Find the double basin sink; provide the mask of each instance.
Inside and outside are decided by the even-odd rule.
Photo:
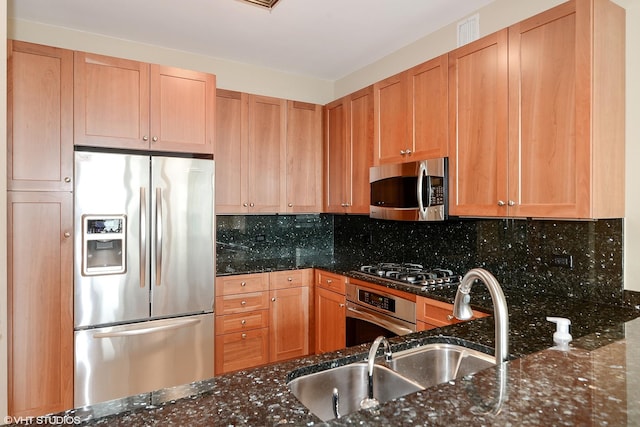
[[[373,397],[381,403],[443,383],[466,376],[495,365],[495,358],[490,355],[458,345],[445,343],[436,343],[394,353],[391,361],[376,363],[373,370]],[[324,421],[359,410],[364,399],[368,397],[368,366],[366,362],[358,362],[298,377],[289,382],[289,388],[296,398],[313,413]]]

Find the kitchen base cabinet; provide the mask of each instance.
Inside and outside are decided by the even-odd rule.
[[[38,416],[73,408],[73,284],[72,275],[73,255],[72,192],[12,192],[8,194],[8,376],[9,388],[8,393],[9,415],[16,417]]]
[[[416,316],[417,330],[427,330],[462,322],[453,316],[453,305],[448,303],[419,296],[416,299]],[[473,310],[473,319],[489,316],[488,314]]]
[[[315,334],[315,350],[316,354],[343,349],[346,345],[346,296],[345,298],[346,277],[326,272],[318,272],[316,282],[315,311],[315,325],[316,329]]]
[[[216,374],[220,374],[238,370],[258,366],[269,362],[268,343],[269,335],[268,328],[261,328],[246,331],[233,333],[217,336],[215,342],[215,370]]]

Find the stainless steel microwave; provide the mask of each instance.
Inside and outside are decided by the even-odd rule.
[[[438,158],[407,163],[376,166],[370,168],[370,217],[381,219],[408,221],[442,221],[447,218],[448,198],[447,168],[449,163],[447,158]]]

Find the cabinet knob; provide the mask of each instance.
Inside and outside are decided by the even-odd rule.
[[[153,142],[157,142],[158,141],[158,137],[157,136],[153,136],[152,140]]]
[[[290,203],[289,202],[288,207],[293,207],[293,205],[294,204]]]
[[[244,282],[241,282],[241,286],[244,287],[246,286],[246,282],[242,281]]]
[[[68,232],[64,232],[64,236],[65,238],[69,238],[70,237],[70,233]]]
[[[242,339],[246,339],[247,337],[248,336],[244,333],[240,335],[242,336],[241,337]]]
[[[447,319],[450,321],[451,321],[455,318],[454,317],[452,314],[448,314],[450,315],[447,315]]]
[[[71,178],[69,177],[65,177],[64,180],[64,182],[68,183],[71,182]]]
[[[243,306],[246,305],[246,301],[242,300],[244,301],[241,301],[241,305]]]
[[[408,149],[406,150],[405,151],[406,155],[410,155],[412,154],[412,150]]]
[[[499,205],[497,206],[504,206],[505,204],[505,202],[501,200],[499,200],[497,204]]]
[[[403,156],[406,155],[406,151],[404,150],[400,150],[400,154]]]
[[[341,307],[345,307],[345,304],[344,303],[340,303],[339,306],[339,307],[343,308]]]
[[[148,141],[149,137],[146,135],[144,135],[142,139],[144,140],[142,141]]]
[[[254,203],[250,203],[249,205],[250,207],[254,207],[255,206]]]
[[[248,207],[248,203],[243,203],[243,207]]]
[[[332,282],[332,280],[330,279],[328,279],[326,280],[327,284],[331,284]]]
[[[271,299],[272,302],[275,302],[276,300],[275,296],[274,298],[273,296]]]
[[[246,320],[244,319],[242,319],[241,322],[242,325],[245,325],[246,324]]]
[[[508,202],[508,206],[514,206],[515,204],[516,203],[512,200],[509,200]]]
[[[290,283],[291,281],[292,283],[293,279],[292,277],[288,277],[287,279]]]

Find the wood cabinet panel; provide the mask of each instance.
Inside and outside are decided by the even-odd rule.
[[[74,85],[74,145],[116,148],[184,152],[212,154],[213,144],[215,118],[215,75],[82,52],[75,52]]]
[[[7,169],[8,175],[7,190],[50,191],[71,191],[73,187],[73,52],[68,50],[9,40],[8,44],[7,81]]]
[[[397,163],[405,161],[407,148],[412,151],[413,145],[410,139],[409,127],[408,94],[406,73],[399,73],[374,84],[374,108],[375,114],[374,139],[376,147],[376,164],[385,163]]]
[[[309,289],[306,285],[293,288],[270,290],[271,303],[270,308],[271,312],[270,333],[270,361],[273,362],[303,356],[309,354]]]
[[[294,270],[271,272],[269,279],[270,284],[269,285],[270,289],[284,289],[293,287],[310,286],[313,282],[313,269],[302,269],[298,270]]]
[[[287,100],[286,131],[286,173],[284,178],[286,182],[286,212],[293,213],[309,213],[322,212],[322,109],[320,105]]]
[[[324,271],[317,271],[317,277],[316,286],[322,288],[344,295],[346,291],[346,287],[347,277]]]
[[[450,198],[449,207],[451,215],[499,216],[504,210],[508,188],[507,183],[508,98],[507,69],[507,30],[502,30],[457,49],[449,54],[449,108]]]
[[[150,67],[150,88],[151,148],[155,150],[179,152],[208,153],[213,153],[213,146],[215,119],[215,104],[216,84],[215,75],[153,64]]]
[[[256,292],[232,295],[218,296],[216,298],[216,314],[221,315],[245,312],[256,310],[267,309],[269,308],[269,294],[266,292]]]
[[[316,287],[315,310],[316,335],[315,350],[316,354],[343,349],[346,345],[346,299],[344,294],[333,292],[321,287]]]
[[[232,314],[216,317],[215,328],[215,334],[218,335],[229,333],[261,328],[265,328],[269,327],[269,310],[259,310],[256,311]]]
[[[416,319],[418,323],[418,330],[426,330],[462,322],[454,317],[453,316],[453,304],[452,304],[419,296],[416,299]],[[488,314],[474,310],[473,311],[473,317],[474,319],[488,316]]]
[[[370,202],[369,175],[369,170],[373,163],[373,88],[370,86],[326,105],[324,114],[325,142],[325,163],[324,167],[325,183],[325,212],[342,213],[359,213],[368,214]]]
[[[215,292],[217,296],[238,294],[251,293],[269,290],[269,278],[268,274],[262,273],[255,273],[253,274],[249,274],[225,276],[216,277],[216,287]]]
[[[261,328],[248,331],[215,336],[215,373],[220,374],[248,368],[268,363],[269,354],[268,347],[269,332],[268,328]]]
[[[8,319],[9,413],[13,416],[36,416],[73,408],[73,314],[72,300],[73,290],[72,271],[73,243],[71,237],[73,233],[72,214],[73,198],[71,192],[8,192]]]

